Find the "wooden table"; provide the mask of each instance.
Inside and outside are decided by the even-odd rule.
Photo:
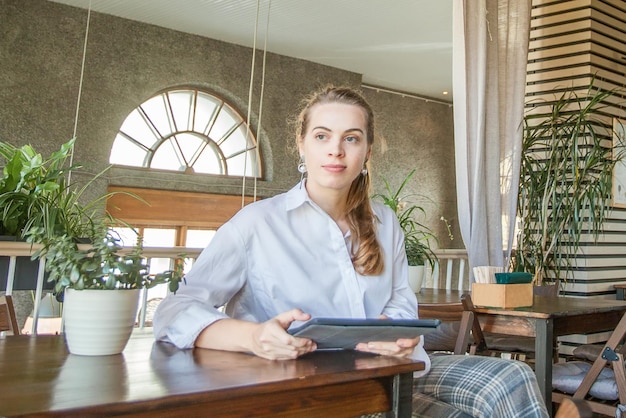
[[[554,342],[558,336],[607,331],[612,331],[626,311],[626,302],[613,300],[566,297],[558,297],[554,298],[535,296],[532,307],[514,308],[509,309],[476,307],[475,311],[481,324],[483,331],[520,336],[529,336],[535,338],[535,371],[541,392],[548,406],[552,399],[552,355],[554,348]],[[417,295],[419,301],[444,303],[448,301],[458,301],[461,295],[459,291],[439,289],[424,289]]]
[[[157,343],[151,338],[133,338],[121,355],[93,357],[69,355],[63,336],[16,336],[0,339],[0,416],[105,416],[110,415],[197,416],[228,417],[287,416],[327,417],[353,416],[379,411],[392,410],[386,415],[409,417],[411,413],[412,372],[424,369],[424,362],[348,351],[318,352],[290,361],[269,361],[251,355],[202,349],[180,350],[167,343]]]

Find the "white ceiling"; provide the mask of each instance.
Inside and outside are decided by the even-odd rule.
[[[364,84],[413,94],[447,102],[452,102],[452,0],[176,0],[49,0],[86,9],[91,2],[91,10],[250,47],[254,45],[256,25],[256,46],[262,50],[266,41],[268,51],[323,64],[363,74]]]

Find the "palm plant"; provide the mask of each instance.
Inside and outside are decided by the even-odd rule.
[[[530,114],[525,117],[525,127],[520,174],[520,183],[518,201],[518,216],[521,223],[517,236],[518,244],[515,256],[515,270],[523,270],[534,274],[534,284],[542,284],[544,280],[567,279],[562,273],[569,270],[572,259],[579,250],[582,234],[591,231],[596,242],[611,208],[609,203],[612,195],[612,178],[614,165],[624,157],[624,145],[610,148],[611,128],[594,118],[606,99],[615,93],[594,88],[592,80],[585,94],[579,96],[574,89],[566,90],[550,107],[550,114]]]

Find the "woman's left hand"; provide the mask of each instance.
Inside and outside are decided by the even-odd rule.
[[[421,337],[417,337],[413,339],[399,339],[394,342],[376,342],[360,343],[354,348],[358,351],[373,353],[383,355],[388,355],[400,357],[406,357],[412,354],[415,348],[419,342]]]
[[[358,343],[354,350],[384,355],[388,355],[400,357],[406,357],[412,354],[414,350],[421,338],[419,336],[413,339],[399,339],[394,342],[378,342]],[[379,315],[378,319],[390,319],[385,315]]]

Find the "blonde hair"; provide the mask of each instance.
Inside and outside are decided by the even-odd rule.
[[[369,192],[371,186],[369,174],[359,174],[352,183],[349,190],[346,204],[347,220],[351,232],[352,250],[352,262],[356,270],[363,275],[380,275],[384,268],[384,259],[381,247],[376,236],[376,218],[371,207]],[[327,86],[312,94],[303,101],[302,109],[296,122],[296,137],[298,141],[302,140],[308,128],[311,108],[318,104],[335,103],[354,105],[364,110],[367,124],[366,129],[368,145],[371,147],[374,141],[374,114],[370,105],[358,91],[348,87],[341,87]]]

